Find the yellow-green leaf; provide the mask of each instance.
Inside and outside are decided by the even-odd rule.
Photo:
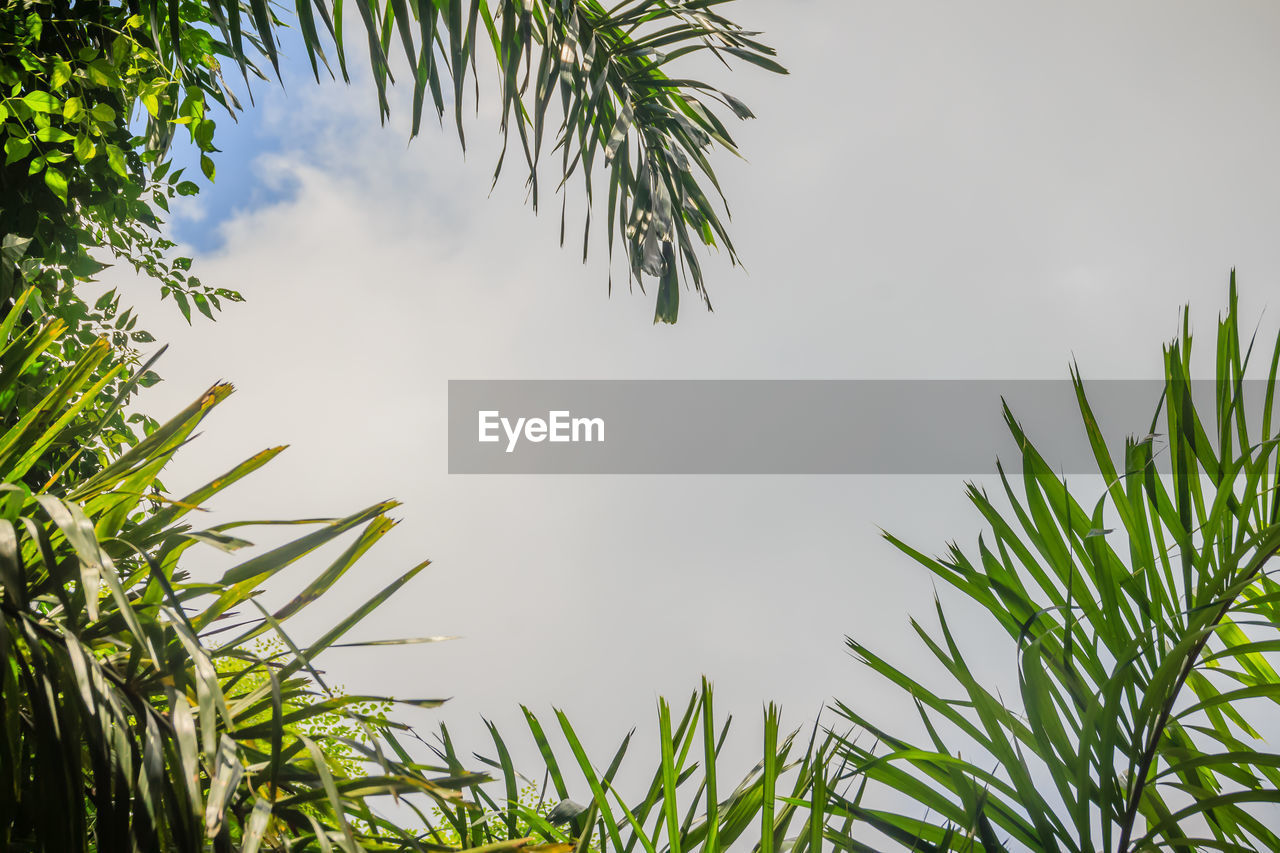
[[[74,153],[77,160],[83,163],[92,160],[96,153],[96,146],[86,135],[81,135],[76,138],[74,148]]]
[[[110,168],[119,175],[127,178],[128,174],[125,167],[123,152],[117,146],[110,144],[106,144],[106,151]]]
[[[45,182],[49,189],[62,200],[64,204],[68,201],[68,187],[66,177],[56,168],[50,167],[45,170],[44,177]]]
[[[48,92],[40,91],[33,91],[26,94],[22,100],[29,108],[36,112],[43,113],[47,113],[57,109],[60,103],[57,98]]]
[[[29,139],[15,137],[11,137],[5,141],[4,149],[6,156],[5,161],[5,165],[9,165],[23,158],[30,152],[32,145]]]
[[[54,68],[51,77],[51,85],[54,90],[60,89],[72,76],[72,70],[70,65],[64,59],[57,59],[54,64]]]
[[[49,126],[38,129],[35,135],[36,139],[42,142],[53,143],[59,143],[67,141],[73,138],[71,134],[60,128]]]

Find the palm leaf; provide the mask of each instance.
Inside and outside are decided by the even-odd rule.
[[[1193,392],[1190,324],[1165,351],[1165,386],[1160,408],[1144,435],[1113,446],[1104,439],[1078,370],[1071,371],[1079,409],[1103,485],[1100,494],[1082,502],[1039,453],[1007,407],[1005,419],[1022,453],[1021,492],[1000,467],[1007,509],[971,485],[968,496],[989,526],[972,556],[954,545],[946,557],[930,558],[890,536],[888,540],[962,595],[977,602],[1011,638],[1018,663],[1018,695],[1011,700],[982,687],[938,604],[936,630],[916,629],[962,698],[948,700],[851,639],[850,646],[865,663],[915,698],[933,745],[918,747],[844,704],[838,712],[877,742],[846,738],[839,742],[851,776],[894,793],[917,809],[870,810],[833,794],[829,808],[852,821],[831,843],[855,851],[886,841],[904,849],[1002,849],[1008,844],[1039,851],[1186,849],[1277,850],[1273,808],[1280,799],[1280,757],[1267,749],[1258,722],[1280,698],[1278,588],[1269,562],[1280,548],[1275,484],[1280,473],[1270,412],[1279,359],[1265,377],[1265,414],[1259,419],[1254,392],[1264,385],[1246,380],[1250,350],[1242,346],[1234,273],[1228,310],[1219,322],[1211,408]],[[1161,419],[1168,442],[1169,472],[1160,472],[1151,439]]]

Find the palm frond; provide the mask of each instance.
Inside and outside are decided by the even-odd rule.
[[[1262,739],[1279,701],[1280,595],[1271,560],[1280,548],[1279,465],[1271,413],[1280,354],[1280,338],[1263,381],[1245,381],[1252,343],[1243,341],[1233,273],[1229,307],[1218,328],[1213,400],[1197,400],[1192,393],[1190,324],[1165,351],[1164,397],[1149,429],[1118,447],[1107,444],[1090,407],[1084,379],[1072,371],[1079,409],[1104,485],[1101,495],[1085,504],[1038,452],[1007,407],[1005,421],[1022,451],[1021,483],[999,468],[1007,509],[975,486],[968,494],[990,529],[969,553],[954,546],[945,557],[930,558],[890,535],[888,540],[994,617],[1016,650],[1018,694],[1015,702],[980,684],[939,603],[936,630],[915,625],[920,638],[951,677],[946,694],[904,674],[859,641],[848,641],[857,658],[914,698],[929,743],[911,743],[847,704],[838,710],[864,734],[840,745],[854,778],[915,802],[918,811],[873,809],[837,793],[831,800],[831,813],[905,849],[1078,851],[1179,849],[1280,850],[1274,819],[1280,798],[1280,758]],[[1167,435],[1169,472],[1162,472],[1151,435]],[[851,835],[842,847],[865,850]]]
[[[564,825],[519,799],[525,782],[499,729],[489,726],[495,755],[464,763],[445,726],[438,744],[429,744],[390,712],[392,707],[437,708],[443,699],[350,695],[328,682],[315,661],[331,647],[436,642],[441,636],[344,644],[345,636],[428,565],[414,565],[318,637],[303,642],[291,634],[292,619],[322,597],[394,527],[389,500],[341,517],[223,523],[201,531],[189,523],[202,503],[275,457],[283,448],[269,448],[179,499],[166,496],[156,478],[208,414],[233,391],[220,382],[85,479],[66,484],[43,474],[45,453],[72,424],[112,372],[110,347],[91,348],[73,365],[45,353],[65,328],[59,321],[18,329],[14,312],[0,327],[0,394],[37,376],[50,390],[42,404],[0,424],[0,718],[0,846],[6,849],[193,850],[449,850],[646,853],[716,852],[755,834],[762,853],[781,849],[794,823],[806,844],[821,844],[826,766],[782,731],[777,708],[766,710],[761,762],[726,796],[716,766],[730,727],[714,713],[711,687],[706,681],[678,716],[661,701],[652,782],[639,799],[623,796],[616,781],[632,740],[629,734],[605,764],[590,757],[565,713],[556,711],[554,726],[569,750],[554,746],[538,716],[525,709],[529,734],[560,799],[572,791],[591,806]],[[280,573],[341,540],[347,543],[282,605],[269,610],[258,598]],[[197,581],[185,570],[192,547],[223,551],[231,565],[211,582]],[[258,549],[241,536],[265,524],[304,532],[270,549]],[[377,805],[388,798],[412,810],[420,820],[407,824],[387,818]]]
[[[738,153],[726,122],[754,117],[744,102],[710,83],[686,75],[692,59],[704,55],[725,64],[742,61],[774,73],[786,73],[770,47],[716,10],[728,0],[628,0],[608,8],[596,0],[451,0],[356,0],[382,117],[390,115],[387,87],[393,80],[393,56],[398,53],[413,81],[412,135],[418,135],[428,103],[441,120],[450,113],[465,147],[464,110],[469,81],[479,90],[478,55],[489,52],[500,88],[502,149],[493,178],[498,179],[510,144],[518,145],[526,167],[530,200],[536,210],[544,196],[539,170],[546,158],[556,161],[554,189],[561,194],[561,244],[566,238],[567,199],[561,192],[577,172],[587,198],[582,237],[584,261],[590,241],[595,179],[607,176],[607,246],[611,257],[615,236],[621,239],[632,279],[643,287],[644,276],[657,278],[655,323],[677,320],[682,277],[711,308],[696,248],[720,245],[735,265],[739,259],[724,222],[728,213],[711,160],[715,148]],[[215,67],[182,59],[193,50],[207,50],[237,62],[245,80],[262,75],[253,62],[263,57],[278,73],[281,18],[265,0],[209,0],[194,9],[176,0],[144,0],[141,6],[157,51],[186,76],[183,83],[233,110],[238,103]],[[297,0],[293,14],[317,81],[331,51],[342,79],[348,79],[348,34],[344,33],[341,2]],[[160,115],[154,133],[172,133],[171,116]]]
[[[393,526],[388,501],[342,518],[298,521],[317,530],[235,564],[216,584],[193,582],[182,568],[184,554],[193,546],[254,550],[226,532],[245,524],[195,531],[184,520],[198,504],[277,454],[279,447],[258,455],[180,501],[164,498],[157,475],[205,416],[233,390],[219,383],[89,478],[63,488],[56,477],[46,478],[44,458],[66,432],[92,440],[74,421],[116,372],[108,346],[90,347],[71,365],[46,352],[65,329],[60,320],[18,329],[14,310],[0,329],[0,395],[32,382],[50,389],[40,404],[5,420],[0,439],[0,696],[0,846],[7,850],[42,849],[160,850],[277,849],[284,843],[353,849],[430,849],[422,834],[377,817],[370,804],[376,797],[418,797],[475,810],[462,794],[487,777],[387,758],[404,729],[386,718],[387,697],[347,695],[329,688],[312,663],[422,568],[416,566],[303,649],[286,632],[284,623],[314,601]],[[319,547],[351,531],[356,540],[291,602],[271,614],[256,602],[263,582]],[[228,640],[220,623],[258,607],[259,617]],[[412,698],[406,704],[433,708],[441,700]]]
[[[785,734],[777,707],[766,707],[759,761],[725,797],[718,768],[732,719],[715,716],[712,685],[706,680],[679,712],[662,699],[657,706],[657,754],[640,766],[651,782],[641,793],[621,791],[617,779],[628,758],[634,765],[633,732],[626,734],[606,762],[592,759],[565,712],[555,711],[555,725],[546,725],[531,709],[523,708],[529,734],[543,761],[538,773],[553,787],[540,793],[538,803],[568,800],[589,803],[588,809],[563,823],[552,823],[545,808],[532,807],[518,797],[517,788],[528,778],[513,766],[508,740],[495,726],[489,725],[496,756],[476,756],[505,785],[505,796],[501,801],[482,789],[476,799],[495,820],[472,822],[464,830],[455,819],[451,837],[462,837],[470,847],[484,848],[521,839],[531,839],[542,848],[567,851],[585,843],[593,850],[615,853],[691,853],[696,850],[712,853],[747,842],[763,853],[796,843],[804,851],[822,831],[823,807],[813,808],[815,790],[824,793],[827,747],[810,742],[802,748],[794,733]],[[442,729],[439,757],[447,763],[458,761],[447,729]],[[553,744],[556,738],[568,746],[567,754]]]

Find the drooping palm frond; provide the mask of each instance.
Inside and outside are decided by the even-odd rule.
[[[1217,330],[1215,394],[1209,412],[1192,396],[1190,323],[1166,350],[1163,402],[1146,435],[1109,448],[1091,411],[1084,381],[1073,371],[1079,409],[1106,488],[1096,502],[1082,505],[1006,409],[1007,423],[1022,450],[1021,489],[1000,469],[1008,510],[974,486],[968,494],[990,528],[971,553],[954,546],[946,557],[930,558],[890,535],[891,542],[992,615],[1016,647],[1018,697],[1006,697],[979,682],[940,604],[937,631],[912,623],[927,647],[952,677],[947,687],[917,682],[857,640],[848,641],[861,661],[912,696],[928,738],[916,744],[872,713],[842,704],[838,710],[862,732],[842,741],[858,795],[834,794],[830,810],[850,823],[832,835],[841,848],[866,851],[889,842],[897,849],[1083,851],[1207,850],[1256,851],[1279,849],[1280,757],[1263,739],[1274,735],[1280,692],[1280,590],[1271,560],[1280,548],[1280,466],[1273,406],[1280,355],[1280,338],[1261,382],[1245,382],[1253,344],[1242,340],[1233,273],[1229,308]],[[908,809],[869,805],[868,790],[914,802]],[[1168,473],[1158,467],[1157,432],[1167,435]]]
[[[584,259],[589,245],[594,172],[607,171],[608,246],[620,235],[634,281],[648,275],[658,278],[656,322],[677,320],[681,271],[710,308],[696,246],[722,246],[735,264],[738,257],[722,219],[727,213],[710,157],[715,147],[737,152],[724,118],[751,119],[751,110],[740,100],[709,83],[686,76],[690,57],[704,54],[726,63],[742,61],[783,74],[772,49],[716,10],[730,0],[626,0],[609,8],[596,0],[470,0],[356,0],[383,117],[390,112],[385,88],[392,79],[392,57],[398,52],[414,82],[412,133],[417,135],[428,102],[440,117],[451,111],[464,144],[464,103],[469,81],[478,82],[477,63],[481,52],[491,53],[500,87],[503,151],[494,174],[497,181],[513,131],[528,170],[530,195],[535,209],[540,200],[539,164],[554,158],[558,191],[578,172],[588,198],[583,237]],[[278,68],[280,19],[267,0],[206,0],[201,6],[172,0],[144,0],[139,5],[158,51],[177,67],[193,49],[228,56],[248,75],[260,56]],[[344,34],[342,2],[297,0],[293,15],[317,78],[331,51],[342,78],[347,79],[348,34]],[[187,83],[230,107],[237,103],[219,73],[192,62]],[[171,119],[162,104],[155,125],[164,134]],[[565,239],[563,198],[561,240]]]

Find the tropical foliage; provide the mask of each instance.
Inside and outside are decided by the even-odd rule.
[[[231,386],[217,385],[86,478],[71,481],[46,458],[125,369],[100,340],[69,366],[52,347],[66,327],[59,319],[22,326],[29,289],[0,324],[0,401],[31,383],[48,389],[43,399],[21,410],[9,406],[0,439],[0,694],[0,846],[7,850],[422,850],[470,847],[586,850],[598,821],[602,828],[596,849],[711,849],[758,827],[767,851],[792,820],[796,805],[774,810],[775,790],[793,748],[789,738],[779,738],[777,713],[767,716],[763,762],[725,798],[719,796],[714,765],[728,727],[715,718],[707,684],[674,726],[665,703],[660,709],[658,770],[644,800],[629,808],[611,784],[631,737],[600,775],[563,713],[556,716],[574,758],[561,765],[534,714],[526,716],[558,795],[566,796],[570,770],[581,775],[592,811],[575,825],[554,827],[539,808],[521,804],[509,749],[493,728],[495,754],[484,774],[467,769],[445,728],[432,748],[388,710],[392,704],[433,708],[442,700],[347,695],[329,685],[313,661],[328,648],[431,642],[439,637],[344,644],[344,635],[428,565],[413,566],[316,639],[297,643],[285,625],[320,598],[393,526],[390,501],[338,518],[226,523],[202,530],[191,525],[203,502],[273,459],[283,448],[268,448],[182,497],[168,496],[155,478]],[[278,573],[342,537],[348,543],[287,602],[271,611],[259,602],[262,591]],[[212,580],[199,580],[184,569],[192,547],[212,547],[233,554],[234,564]],[[299,525],[309,531],[274,548],[256,550],[236,533],[262,525]],[[417,814],[407,825],[388,819],[375,805],[390,797]],[[815,766],[805,755],[794,775],[796,796],[811,790]],[[504,787],[505,799],[478,786],[492,778]],[[641,822],[656,814],[663,822],[646,831]],[[94,437],[81,431],[74,438],[83,447]]]
[[[717,729],[706,684],[676,726],[662,704],[654,786],[631,808],[612,785],[631,737],[601,774],[562,713],[556,716],[573,756],[561,766],[535,715],[525,712],[548,779],[562,796],[577,772],[591,808],[566,824],[550,821],[545,786],[532,806],[498,730],[486,774],[469,770],[444,726],[431,744],[395,718],[394,705],[434,708],[441,700],[351,696],[327,682],[312,661],[330,647],[431,642],[441,637],[344,644],[345,634],[427,565],[414,566],[317,639],[296,643],[285,624],[320,598],[393,526],[390,500],[340,518],[192,526],[204,502],[269,461],[283,448],[268,448],[187,495],[171,496],[158,478],[169,460],[232,387],[219,383],[166,423],[126,411],[134,392],[158,378],[132,347],[152,341],[115,290],[88,304],[80,288],[114,258],[153,277],[189,320],[241,295],[202,284],[160,229],[171,200],[200,190],[169,158],[178,132],[195,146],[205,178],[215,178],[215,107],[232,115],[242,107],[224,76],[224,60],[248,82],[264,59],[278,70],[280,17],[266,2],[64,3],[59,0],[22,0],[0,6],[0,192],[0,721],[0,845],[9,850],[421,850],[480,846],[492,849],[717,849],[756,827],[771,852],[800,807],[774,808],[779,779],[795,779],[794,795],[825,797],[809,753],[785,766],[794,749],[769,713],[762,763],[726,797],[718,798],[715,765],[728,726]],[[694,244],[721,245],[737,260],[708,189],[718,196],[709,150],[734,146],[714,104],[747,119],[747,107],[706,83],[667,75],[668,62],[703,51],[780,71],[767,48],[704,2],[631,3],[608,10],[594,2],[420,2],[358,3],[384,119],[392,66],[406,65],[414,81],[413,133],[429,101],[439,117],[451,111],[462,139],[465,89],[487,44],[497,63],[504,139],[516,130],[536,207],[543,147],[559,159],[558,192],[579,171],[586,189],[584,256],[589,237],[593,171],[607,172],[609,243],[621,236],[633,277],[659,276],[657,320],[676,320],[680,272],[706,298]],[[316,73],[333,59],[346,79],[342,4],[301,1],[295,22]],[[281,607],[266,609],[260,595],[278,573],[340,539],[347,544]],[[257,549],[236,534],[263,524],[303,527],[307,532],[271,549]],[[188,571],[192,546],[227,551],[230,567],[207,579]],[[381,797],[415,816],[406,826],[376,808]],[[506,796],[482,788],[492,777]],[[392,59],[393,34],[405,55]]]
[[[476,780],[384,760],[378,778],[335,776],[324,756],[325,738],[308,738],[297,723],[363,701],[362,697],[331,696],[308,662],[421,569],[415,567],[306,649],[269,657],[256,653],[250,641],[289,619],[313,601],[393,525],[386,514],[395,504],[381,503],[346,518],[300,521],[318,530],[239,563],[214,583],[194,583],[178,566],[185,551],[200,543],[234,551],[248,544],[226,533],[237,524],[199,532],[184,521],[203,501],[272,458],[281,448],[266,450],[181,500],[166,499],[155,490],[156,475],[205,415],[232,390],[218,385],[93,476],[64,488],[32,488],[21,479],[122,366],[93,377],[111,351],[102,341],[69,367],[47,351],[63,328],[57,319],[23,331],[15,328],[29,290],[5,319],[3,393],[29,378],[51,372],[46,398],[11,422],[0,443],[5,508],[0,525],[4,668],[0,680],[5,735],[0,753],[0,840],[7,849],[197,850],[207,838],[237,841],[246,849],[296,831],[324,832],[327,825],[349,842],[353,833],[347,813],[366,819],[370,835],[381,835],[383,824],[361,809],[368,790],[417,790],[442,799],[459,800],[461,787]],[[265,579],[348,530],[358,531],[357,539],[292,602],[270,614],[254,603],[255,590]],[[226,624],[238,607],[259,610],[258,618]]]
[[[990,528],[971,552],[954,545],[945,557],[930,558],[890,535],[891,541],[957,592],[979,605],[1010,638],[1018,695],[1011,698],[980,682],[940,603],[936,630],[912,625],[951,680],[944,686],[914,680],[862,643],[851,639],[850,648],[873,670],[910,695],[919,711],[923,741],[848,704],[838,710],[856,731],[841,741],[857,788],[832,797],[831,812],[848,821],[828,834],[839,847],[862,851],[887,842],[901,850],[1143,851],[1168,849],[1246,851],[1279,850],[1280,757],[1264,741],[1276,737],[1280,642],[1280,590],[1271,560],[1280,548],[1279,439],[1272,414],[1280,356],[1279,337],[1261,379],[1247,382],[1254,341],[1242,339],[1233,275],[1229,310],[1218,324],[1213,395],[1193,396],[1190,323],[1166,349],[1163,401],[1144,434],[1109,447],[1094,417],[1082,377],[1072,372],[1079,408],[1103,484],[1098,498],[1083,500],[1039,453],[1007,407],[1005,420],[1022,450],[1021,483],[999,469],[1006,507],[973,485],[967,494]]]
[[[264,0],[139,0],[127,3],[20,0],[0,5],[0,658],[0,845],[9,850],[528,850],[532,853],[714,853],[735,846],[771,853],[850,849],[1094,851],[1279,850],[1280,756],[1266,748],[1280,694],[1277,588],[1268,562],[1280,547],[1280,465],[1273,416],[1280,338],[1261,382],[1246,382],[1254,343],[1242,340],[1235,294],[1218,330],[1212,410],[1193,397],[1190,321],[1165,353],[1165,394],[1146,434],[1113,448],[1102,438],[1079,373],[1072,376],[1103,488],[1086,502],[1057,475],[1008,410],[1005,418],[1023,453],[1019,472],[999,471],[1003,496],[968,491],[989,529],[973,549],[931,558],[890,536],[890,541],[991,617],[1013,642],[1017,696],[981,684],[939,603],[937,629],[915,628],[953,683],[940,688],[912,678],[857,640],[849,645],[873,671],[908,693],[921,717],[917,733],[901,732],[865,709],[839,703],[837,732],[786,736],[774,707],[766,710],[760,764],[731,787],[717,773],[728,730],[705,683],[679,715],[659,703],[656,758],[637,797],[618,789],[631,734],[604,763],[589,756],[569,719],[557,710],[553,727],[525,708],[526,730],[541,760],[531,778],[516,770],[509,738],[490,725],[492,754],[463,753],[445,727],[429,742],[398,718],[396,706],[435,708],[440,699],[352,696],[328,683],[314,661],[330,647],[434,642],[435,637],[344,643],[347,633],[427,566],[415,565],[319,637],[297,642],[289,620],[321,598],[393,527],[391,500],[339,517],[197,526],[200,505],[281,452],[270,447],[185,496],[168,493],[158,476],[231,386],[218,384],[165,423],[127,413],[125,402],[157,377],[131,347],[151,340],[115,291],[89,305],[80,287],[113,258],[152,276],[189,320],[241,295],[201,283],[160,230],[171,200],[200,190],[169,158],[176,134],[191,140],[206,178],[215,177],[215,112],[242,109],[224,75],[266,79],[260,64],[279,72],[281,11]],[[626,0],[610,8],[591,0],[354,0],[383,119],[394,72],[412,78],[412,134],[428,113],[451,118],[463,143],[466,92],[486,77],[477,59],[488,53],[499,93],[503,154],[518,146],[534,207],[544,198],[540,164],[552,159],[565,241],[568,181],[579,175],[585,191],[583,251],[603,201],[609,252],[620,239],[634,283],[657,277],[655,321],[675,322],[682,280],[708,302],[697,247],[720,246],[736,261],[711,160],[714,149],[736,150],[723,117],[750,118],[750,110],[727,92],[673,70],[694,54],[781,71],[769,48],[715,10],[728,0]],[[341,0],[296,0],[293,19],[312,68],[350,77]],[[339,550],[281,607],[264,607],[261,590],[327,544]],[[266,524],[304,530],[282,545],[260,550],[239,535]],[[190,571],[192,547],[225,551],[231,564],[208,579]],[[574,796],[588,805],[562,813],[547,806]]]
[[[98,334],[109,333],[117,346],[152,340],[112,299],[87,306],[74,286],[105,267],[89,253],[99,248],[159,280],[166,296],[173,295],[187,314],[192,301],[206,313],[222,298],[239,299],[233,291],[209,289],[187,274],[191,259],[167,257],[174,245],[159,235],[160,216],[174,196],[195,194],[198,185],[182,179],[163,156],[177,126],[186,126],[211,176],[214,120],[205,118],[207,81],[214,79],[217,64],[210,39],[189,23],[182,31],[187,47],[183,72],[169,66],[157,52],[141,17],[122,6],[31,1],[4,4],[0,11],[0,82],[4,87],[0,108],[0,137],[6,158],[0,176],[0,229],[5,249],[0,265],[0,304],[7,305],[29,285],[38,287],[27,307],[38,313],[49,311],[74,325],[72,340],[87,347]],[[150,133],[136,135],[135,109],[150,116]]]
[[[446,814],[445,832],[456,838],[469,832],[472,847],[489,847],[526,834],[567,851],[575,841],[581,851],[596,838],[591,849],[613,853],[678,853],[695,850],[714,853],[749,840],[754,850],[770,853],[789,847],[798,852],[819,848],[826,800],[826,741],[816,744],[817,728],[802,749],[797,749],[797,732],[782,733],[779,708],[771,705],[765,709],[763,747],[759,763],[730,790],[716,771],[730,730],[731,717],[720,720],[715,713],[711,685],[704,679],[701,690],[692,695],[678,719],[665,699],[658,702],[658,759],[646,791],[640,798],[623,796],[614,786],[635,732],[627,733],[604,772],[597,770],[564,712],[555,711],[558,726],[573,759],[558,756],[542,721],[527,707],[522,708],[530,734],[542,758],[544,778],[537,801],[532,808],[521,798],[517,780],[526,778],[515,769],[507,742],[497,728],[489,724],[495,758],[479,757],[506,785],[502,800],[478,789],[479,802],[488,809],[489,822],[469,822],[463,808]],[[562,805],[574,804],[569,794],[579,792],[591,805],[558,828],[543,805],[551,792]],[[437,751],[457,773],[462,769],[453,755]]]
[[[608,248],[620,236],[635,282],[650,274],[659,280],[655,319],[673,323],[678,315],[680,270],[710,307],[695,246],[718,245],[737,258],[722,219],[723,203],[709,156],[714,147],[736,151],[722,114],[752,117],[744,103],[710,84],[667,71],[701,51],[724,61],[739,59],[780,73],[772,50],[714,9],[725,0],[634,0],[608,9],[593,0],[472,0],[387,0],[385,5],[356,0],[383,118],[390,112],[386,91],[394,65],[413,79],[412,133],[418,134],[427,102],[441,119],[449,111],[465,144],[463,117],[469,80],[478,83],[477,57],[491,51],[500,90],[503,151],[493,175],[497,180],[513,130],[525,161],[532,204],[540,202],[539,165],[545,152],[558,161],[557,192],[578,172],[585,190],[584,257],[588,246],[596,171],[607,181]],[[232,116],[242,106],[224,77],[223,60],[241,72],[245,90],[267,62],[279,73],[279,38],[284,22],[266,0],[67,3],[54,0],[21,0],[0,7],[0,85],[0,138],[5,154],[0,235],[29,244],[21,261],[4,263],[3,300],[24,288],[13,279],[40,286],[40,300],[104,327],[115,313],[81,303],[71,285],[102,269],[89,252],[99,248],[155,277],[189,318],[192,306],[209,315],[223,299],[240,299],[234,290],[207,287],[189,274],[190,258],[169,258],[173,244],[159,235],[159,218],[174,196],[195,194],[200,187],[170,167],[169,147],[180,127],[200,152],[201,169],[211,180],[215,173],[215,106]],[[333,61],[344,80],[349,78],[342,1],[298,0],[294,21],[316,76]],[[562,243],[567,201],[562,199]]]

